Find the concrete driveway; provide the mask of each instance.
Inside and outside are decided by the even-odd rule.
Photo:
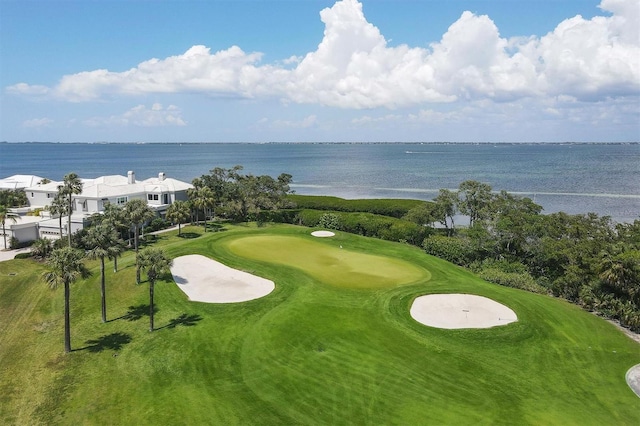
[[[0,250],[0,262],[9,260],[14,259],[17,254],[22,253],[29,252],[31,248],[20,248],[22,249],[10,250]]]

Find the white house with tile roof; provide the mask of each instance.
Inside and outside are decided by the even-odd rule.
[[[83,185],[82,193],[73,196],[72,232],[82,229],[86,224],[91,215],[104,212],[105,204],[125,205],[127,201],[135,199],[145,200],[150,208],[163,217],[169,205],[176,201],[188,201],[187,190],[194,187],[190,184],[176,179],[166,177],[165,173],[160,173],[155,177],[140,181],[136,180],[134,171],[129,171],[127,176],[115,175],[104,176],[92,179],[81,179]],[[25,177],[20,181],[33,183],[28,186],[23,186],[29,205],[28,210],[42,209],[40,220],[30,224],[37,227],[37,236],[45,238],[60,239],[59,219],[48,214],[47,208],[55,197],[62,182],[51,181],[47,183],[41,183],[43,179],[36,176],[29,180],[25,175],[18,175]],[[19,180],[15,176],[0,180],[0,189],[3,181],[13,182]],[[21,241],[28,241],[21,238],[11,231],[8,236],[14,236]],[[65,231],[67,218],[63,217],[63,234]],[[6,223],[7,230],[16,225]]]

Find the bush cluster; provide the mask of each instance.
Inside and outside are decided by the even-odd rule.
[[[296,219],[293,223],[310,227],[322,227],[322,219],[330,217],[337,228],[329,228],[365,236],[379,238],[391,241],[400,241],[415,245],[419,245],[431,231],[431,228],[421,226],[411,222],[396,218],[368,213],[358,213],[334,211],[330,212],[318,210],[311,210],[305,209],[299,211]]]
[[[346,212],[363,212],[392,217],[397,218],[401,218],[407,214],[410,210],[424,203],[424,201],[407,199],[364,199],[348,200],[336,197],[289,194],[287,199],[301,209],[307,209]]]

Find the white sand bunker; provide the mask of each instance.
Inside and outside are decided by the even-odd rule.
[[[481,296],[466,294],[433,294],[417,297],[411,307],[410,313],[413,318],[422,324],[434,327],[448,329],[473,328],[488,328],[506,324],[517,321],[517,316],[514,311],[507,307],[490,299]]]
[[[230,267],[201,255],[186,255],[174,259],[171,272],[175,281],[180,289],[187,295],[190,300],[213,303],[231,303],[242,302],[259,298],[265,296],[274,290],[275,286],[274,282]]]
[[[325,238],[327,237],[331,237],[335,236],[335,233],[330,231],[322,230],[318,231],[315,231],[311,233],[312,236],[317,237]]]
[[[639,398],[640,396],[640,364],[638,364],[631,368],[630,368],[626,374],[626,380],[629,386]]]

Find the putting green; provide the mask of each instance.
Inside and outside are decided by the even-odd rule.
[[[244,237],[230,241],[227,245],[232,252],[242,257],[289,266],[302,270],[324,283],[339,287],[354,288],[382,288],[399,286],[430,278],[430,273],[426,270],[401,259],[363,253],[335,247],[298,237],[265,235]]]

